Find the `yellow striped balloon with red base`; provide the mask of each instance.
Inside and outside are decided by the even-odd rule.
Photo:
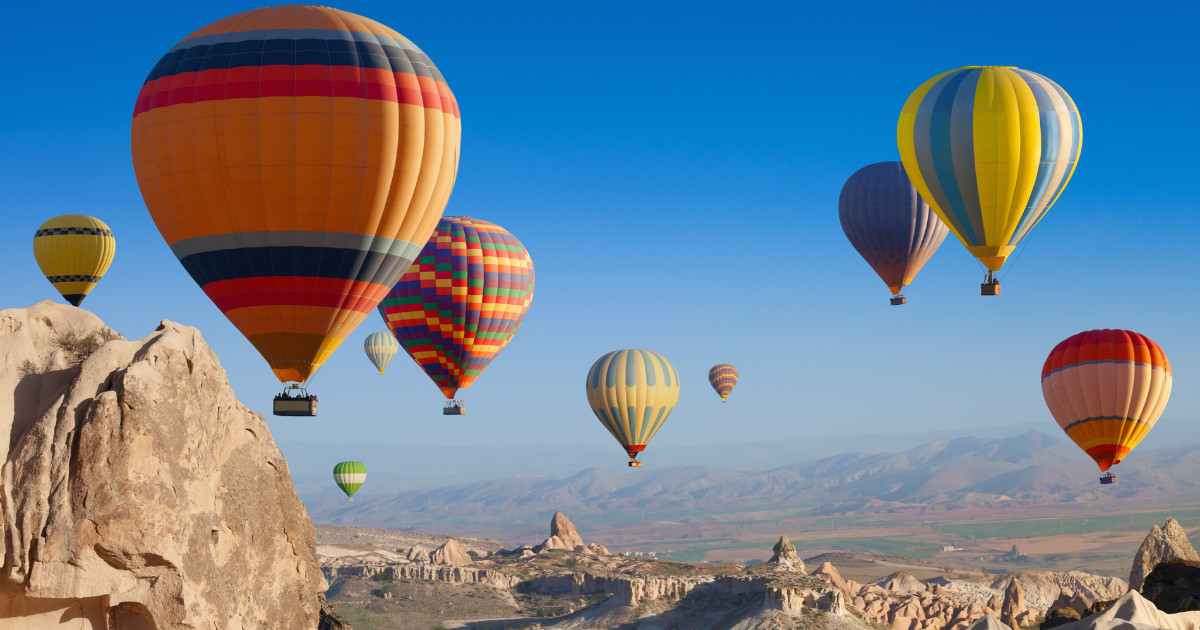
[[[627,453],[633,466],[637,457],[662,426],[678,402],[680,387],[678,375],[673,366],[661,355],[653,351],[637,349],[626,349],[607,353],[595,362],[589,372],[585,383],[587,398],[592,411]]]

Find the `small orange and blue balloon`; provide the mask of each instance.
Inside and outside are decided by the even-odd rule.
[[[727,364],[718,364],[710,368],[708,375],[709,383],[719,395],[723,404],[727,402],[728,397],[738,382],[738,373],[734,366]]]

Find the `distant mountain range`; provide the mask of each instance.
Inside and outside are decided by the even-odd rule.
[[[1085,501],[1099,497],[1098,469],[1073,443],[1038,431],[1030,431],[1017,436],[998,438],[968,437],[935,440],[902,452],[846,453],[754,473],[709,465],[615,471],[592,467],[567,476],[512,477],[376,496],[364,496],[349,507],[344,501],[309,499],[305,501],[315,522],[422,529],[505,524],[526,520],[529,514],[561,509],[574,517],[626,511],[681,512],[777,511],[792,506],[813,508],[815,514],[842,514],[884,511],[892,507],[920,504],[955,509],[1010,500],[1037,502]],[[1128,461],[1118,466],[1119,484],[1103,488],[1104,495],[1121,499],[1148,492],[1163,499],[1200,493],[1200,445],[1160,449],[1138,449]]]

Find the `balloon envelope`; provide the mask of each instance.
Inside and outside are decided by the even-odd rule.
[[[1161,348],[1146,336],[1130,331],[1104,329],[1079,333],[1058,344],[1049,355],[1042,370],[1042,389],[1047,405],[1058,424],[1077,445],[1096,461],[1103,472],[1121,461],[1151,429],[1161,415],[1170,395],[1172,383],[1171,367]]]
[[[443,217],[413,265],[381,302],[379,312],[401,345],[448,399],[453,399],[458,389],[468,387],[509,342],[520,327],[531,302],[534,290],[534,270],[531,258],[521,242],[500,226],[472,217]]]
[[[922,197],[975,257],[993,272],[999,270],[1018,242],[1038,223],[1067,185],[1078,161],[1081,145],[1081,122],[1077,108],[1064,89],[1040,74],[1012,67],[992,66],[970,66],[936,75],[917,88],[904,105],[897,127],[899,152],[907,174]]]
[[[459,155],[460,119],[455,98],[429,58],[401,34],[367,18],[327,7],[292,5],[257,9],[219,20],[189,35],[164,55],[146,79],[136,102],[131,129],[133,161],[142,196],[161,234],[193,279],[265,358],[281,381],[306,381],[400,278],[440,218],[454,183]]]
[[[71,214],[54,217],[42,224],[35,233],[33,244],[35,260],[47,278],[69,303],[77,307],[105,274],[115,255],[115,238],[107,225],[99,219],[84,215]]]
[[[731,392],[738,382],[738,372],[732,365],[726,364],[718,364],[709,369],[708,377],[710,384],[718,394],[724,403]]]
[[[382,374],[395,356],[399,348],[399,344],[390,333],[376,332],[368,336],[364,342],[364,350],[369,359]]]
[[[351,500],[353,496],[365,481],[366,475],[366,468],[361,462],[353,461],[345,461],[336,464],[333,471],[333,475],[335,482]]]
[[[841,225],[849,241],[895,295],[908,285],[941,244],[949,230],[916,191],[900,162],[881,162],[862,167],[848,179],[841,190],[838,207]]]
[[[588,374],[585,385],[588,403],[596,416],[622,446],[631,459],[635,459],[665,422],[678,401],[680,387],[678,375],[673,366],[660,354],[648,350],[626,349],[607,353],[595,362]]]

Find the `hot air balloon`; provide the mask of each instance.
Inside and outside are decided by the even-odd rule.
[[[838,208],[842,229],[853,246],[892,291],[891,305],[905,304],[907,299],[899,294],[912,280],[941,244],[948,232],[947,228],[919,195],[906,174],[901,162],[882,162],[865,166],[854,173],[846,182],[841,191]]]
[[[459,155],[460,115],[454,96],[429,58],[404,36],[370,19],[330,7],[292,5],[257,9],[219,20],[189,35],[164,55],[148,76],[135,103],[131,133],[133,161],[142,196],[160,233],[193,279],[266,359],[281,382],[304,384],[400,278],[437,224],[454,184]]]
[[[1161,348],[1149,338],[1136,332],[1104,329],[1079,333],[1059,343],[1048,356],[1042,371],[1042,389],[1046,403],[1058,424],[1076,444],[1095,460],[1103,473],[1121,461],[1153,427],[1165,408],[1171,391],[1172,377],[1170,364]],[[1115,477],[1109,472],[1100,483],[1112,483]]]
[[[99,219],[84,215],[70,214],[55,217],[42,224],[35,233],[33,241],[34,256],[40,268],[47,278],[70,304],[78,306],[105,274],[115,255],[115,240],[109,227]]]
[[[348,497],[349,502],[353,500],[353,496],[366,480],[366,468],[361,462],[353,461],[344,461],[335,465],[333,472],[333,476],[336,483]]]
[[[455,397],[457,389],[469,387],[505,346],[520,327],[533,297],[534,269],[529,255],[519,240],[498,225],[468,217],[450,216],[441,220],[414,264],[382,301],[378,309],[385,322],[403,348],[426,373],[449,401],[442,412],[447,415],[462,415],[466,408]]]
[[[366,354],[382,375],[398,351],[399,345],[395,339],[390,333],[376,332],[368,336],[364,343],[364,349]]]
[[[678,375],[673,366],[660,354],[648,350],[626,349],[607,353],[595,362],[588,373],[585,385],[588,402],[593,412],[625,450],[630,459],[629,467],[640,467],[641,463],[636,459],[666,420],[678,401],[680,385]]]
[[[729,395],[738,382],[738,372],[732,365],[726,364],[718,364],[709,369],[708,376],[710,384],[720,397],[723,404],[726,403]]]
[[[906,101],[898,122],[898,144],[903,166],[918,192],[955,235],[988,270],[981,292],[985,295],[999,295],[999,283],[995,276],[1020,240],[1034,228],[1062,192],[1076,167],[1081,148],[1081,122],[1076,106],[1064,90],[1051,80],[1033,72],[1005,66],[969,66],[937,75],[919,86]]]

